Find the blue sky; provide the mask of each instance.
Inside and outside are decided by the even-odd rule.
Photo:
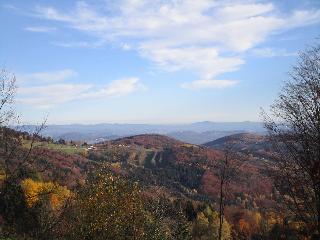
[[[44,117],[48,115],[48,122],[57,124],[68,123],[97,123],[108,122],[131,123],[185,123],[197,121],[260,121],[260,107],[267,108],[272,103],[280,89],[282,81],[288,78],[287,73],[296,60],[298,52],[316,41],[320,34],[320,1],[244,1],[180,0],[164,1],[122,0],[72,1],[11,1],[1,0],[0,5],[0,64],[16,74],[18,86],[17,97],[17,109],[24,123],[32,123],[41,122]]]

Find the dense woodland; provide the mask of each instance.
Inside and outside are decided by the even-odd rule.
[[[271,114],[262,114],[269,134],[265,137],[252,134],[239,134],[227,137],[202,145],[189,144],[164,136],[153,134],[138,135],[100,143],[90,146],[83,142],[66,141],[62,139],[57,141],[41,136],[42,125],[32,133],[10,128],[15,121],[14,100],[16,87],[14,75],[4,71],[1,72],[0,141],[0,239],[173,239],[225,239],[319,239],[320,225],[320,88],[320,48],[315,46],[302,53],[291,76],[291,80],[287,82],[279,98],[271,108]]]

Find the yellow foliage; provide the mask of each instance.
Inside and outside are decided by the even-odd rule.
[[[268,214],[267,217],[268,224],[273,226],[274,225],[280,223],[281,223],[281,216],[280,216],[276,213],[272,212]]]
[[[52,194],[50,194],[50,204],[53,209],[56,210],[61,208],[68,197],[70,197],[71,193],[70,190],[67,189],[67,187],[58,185],[56,183],[55,188]]]
[[[114,162],[116,163],[111,163],[111,166],[116,169],[120,169],[121,167],[121,163],[119,162]]]
[[[64,202],[71,194],[70,190],[68,190],[65,186],[61,186],[58,184],[50,182],[45,182],[35,181],[31,179],[27,178],[29,179],[24,179],[21,184],[23,190],[26,198],[26,200],[28,207],[32,207],[39,201],[43,199],[47,199],[53,210],[58,209],[62,206]]]
[[[200,239],[216,239],[218,238],[219,226],[219,220],[218,213],[213,210],[209,207],[206,207],[203,212],[199,212],[195,221],[193,225],[193,230],[192,228],[193,235]],[[225,218],[222,227],[222,240],[230,240],[231,238],[231,227]]]
[[[39,200],[39,194],[43,191],[42,188],[43,183],[34,181],[32,179],[24,179],[21,184],[23,191],[24,191],[27,203],[28,206],[31,207]]]
[[[262,218],[261,214],[258,212],[254,212],[252,215],[252,216],[254,220],[256,225],[260,225]]]
[[[209,223],[208,219],[203,212],[201,212],[197,214],[197,221],[200,223],[198,224],[204,225],[208,225]]]
[[[299,230],[305,226],[305,224],[303,222],[299,221],[293,221],[289,223],[290,228],[292,229]]]

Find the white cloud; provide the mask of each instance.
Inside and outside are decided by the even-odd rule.
[[[61,69],[63,70],[51,71],[43,72],[39,72],[27,74],[18,74],[17,76],[17,80],[20,82],[25,82],[23,83],[29,82],[33,82],[31,83],[38,82],[56,82],[63,81],[69,78],[77,76],[77,72],[71,69]]]
[[[146,89],[144,85],[140,83],[138,78],[132,77],[133,78],[128,78],[117,80],[111,81],[108,85],[97,91],[90,91],[85,93],[80,96],[80,98],[94,98],[113,97],[117,97],[127,95],[136,91]]]
[[[68,83],[64,81],[70,76],[74,76],[75,72],[74,71],[60,70],[62,71],[50,72],[34,73],[26,75],[22,75],[25,81],[29,81],[33,83],[33,85],[23,85],[18,88],[18,102],[22,104],[31,105],[40,108],[51,108],[61,104],[76,100],[81,100],[123,96],[138,91],[146,89],[144,85],[140,83],[139,79],[134,77],[111,81],[108,85],[101,87],[87,84]],[[53,73],[57,73],[56,77]]]
[[[141,46],[141,54],[145,57],[150,59],[157,63],[159,66],[164,68],[169,71],[186,70],[192,70],[200,75],[205,78],[211,78],[223,73],[233,71],[238,69],[240,65],[244,63],[244,60],[239,57],[220,57],[217,49],[213,48],[206,47],[170,48],[158,46],[154,46],[151,42],[150,44]]]
[[[31,26],[29,27],[25,27],[24,30],[27,31],[31,32],[46,33],[50,33],[56,31],[57,29],[52,27],[36,26]]]
[[[131,46],[129,44],[125,43],[122,44],[122,49],[125,50],[131,50]]]
[[[105,41],[97,40],[99,41],[90,41],[92,42],[86,41],[80,41],[62,42],[52,42],[51,44],[62,47],[69,48],[97,48],[102,47],[105,43]]]
[[[235,85],[239,82],[238,81],[232,80],[217,80],[205,79],[203,80],[198,80],[188,83],[184,83],[181,85],[183,88],[192,90],[205,89],[209,88],[210,89],[221,89],[234,86]]]
[[[294,11],[292,15],[287,19],[286,23],[286,27],[289,28],[299,27],[317,23],[319,23],[320,19],[320,9],[316,9],[318,10],[307,11],[309,10],[298,10]]]
[[[188,70],[196,73],[203,79],[214,79],[221,74],[237,70],[245,62],[244,58],[247,51],[252,49],[272,35],[281,33],[291,29],[320,22],[320,9],[302,10],[298,9],[288,13],[282,13],[271,3],[248,1],[236,1],[186,0],[182,1],[170,0],[166,1],[160,0],[151,1],[137,0],[123,0],[113,4],[108,0],[103,7],[95,7],[86,2],[79,2],[69,11],[62,12],[52,7],[38,7],[35,14],[39,17],[49,20],[62,22],[66,26],[94,37],[102,44],[110,42],[119,44],[120,48],[127,50],[127,46],[136,51],[143,57],[149,59],[162,69],[169,71]],[[78,45],[88,47],[90,43]],[[65,42],[64,46],[71,45]]]
[[[263,3],[265,4],[260,3],[240,4],[242,3],[238,4],[227,4],[226,6],[222,6],[221,8],[217,10],[218,14],[217,15],[219,19],[228,20],[234,20],[253,17],[269,13],[275,9],[275,7],[270,3]]]
[[[53,84],[49,85],[36,86],[28,87],[24,87],[18,88],[18,103],[30,105],[40,108],[50,108],[60,104],[68,102],[74,100],[81,94],[85,92],[91,88],[91,85],[79,84]]]
[[[104,93],[105,91],[105,96],[121,96],[126,95],[130,93],[134,92],[138,90],[145,90],[146,88],[145,86],[139,83],[139,79],[137,78],[128,78],[126,79],[116,80],[112,82],[103,89]]]
[[[266,58],[275,57],[282,57],[297,56],[298,53],[296,52],[289,52],[285,49],[281,49],[265,48],[256,48],[258,49],[253,49],[252,52],[253,55],[259,57],[268,57]]]

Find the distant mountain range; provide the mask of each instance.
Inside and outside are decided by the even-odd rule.
[[[251,133],[264,134],[265,130],[262,122],[215,122],[206,121],[202,122],[198,122],[189,124],[113,124],[108,123],[88,125],[79,124],[61,125],[49,125],[40,133],[44,136],[50,136],[56,140],[61,138],[67,140],[84,141],[92,143],[116,139],[122,137],[140,134],[159,134],[166,135],[185,142],[196,144],[202,144],[226,136],[239,133]],[[26,131],[31,131],[35,129],[36,125],[28,125],[24,127]]]

